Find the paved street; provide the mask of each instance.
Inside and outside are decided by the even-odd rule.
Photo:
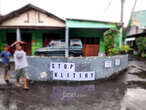
[[[0,82],[0,110],[146,110],[146,105],[145,107],[146,99],[146,78],[146,74],[145,70],[146,66],[146,61],[133,58],[131,58],[130,57],[128,70],[122,73],[116,78],[112,80],[100,81],[90,83],[82,84],[50,84],[46,82],[42,83],[38,83],[31,82],[30,84],[30,88],[32,88],[28,91],[24,91],[21,87],[21,89],[16,88],[15,84],[13,67],[11,68],[10,77],[12,84],[13,85],[7,85],[3,82],[2,78],[2,68],[0,68],[0,75],[1,73]]]

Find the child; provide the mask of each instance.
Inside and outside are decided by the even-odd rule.
[[[5,46],[5,50],[4,51],[0,53],[0,57],[2,58],[2,61],[4,69],[4,79],[7,84],[9,84],[8,76],[8,72],[10,69],[10,57],[11,55],[9,51],[7,50],[9,49],[8,46]]]
[[[19,42],[17,41],[10,46],[15,45],[16,45],[16,49],[14,53],[14,60],[15,64],[16,76],[16,86],[19,87],[20,87],[20,82],[19,81],[22,76],[24,78],[23,82],[24,80],[24,89],[26,90],[30,89],[29,88],[27,84],[27,77],[28,71],[27,70],[28,64],[26,56],[26,54],[23,50],[21,44],[25,43],[23,42]]]

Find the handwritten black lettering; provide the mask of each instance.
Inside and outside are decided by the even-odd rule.
[[[89,77],[88,76],[87,72],[85,75],[85,78]]]
[[[64,64],[64,69],[67,69],[67,64]]]

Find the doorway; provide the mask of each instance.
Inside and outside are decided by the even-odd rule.
[[[6,39],[7,43],[6,41],[7,45],[10,45],[16,41],[16,33],[12,32],[8,32],[7,34],[6,32]],[[15,51],[15,47],[14,47],[9,50],[12,55]]]
[[[98,56],[99,44],[99,38],[82,38],[81,41],[82,39],[83,47],[83,56]]]
[[[21,33],[21,40],[27,43],[27,45],[24,45],[23,48],[27,55],[30,56],[32,55],[32,51],[31,46],[32,37],[31,33]],[[16,33],[12,32],[9,32],[6,34],[7,44],[10,45],[16,41]],[[10,49],[10,52],[13,54],[15,50],[15,47],[14,47]]]
[[[30,56],[32,55],[32,47],[31,49],[32,45],[32,34],[30,33],[21,33],[21,40],[27,43],[27,45],[24,45],[24,49],[27,55]]]
[[[49,33],[45,33],[44,35],[43,33],[43,47],[45,47],[49,44],[51,40],[54,40],[61,39],[60,34]]]

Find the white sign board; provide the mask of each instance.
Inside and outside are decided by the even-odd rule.
[[[120,66],[120,59],[115,59],[115,66]]]
[[[59,71],[66,72],[66,71],[70,72],[74,72],[75,70],[75,64],[73,63],[65,63],[55,62],[51,62],[50,65],[50,71]]]
[[[65,80],[80,81],[88,81],[95,80],[95,72],[69,72],[55,71],[57,72],[53,71],[53,80]]]
[[[112,67],[112,61],[105,61],[105,68],[109,68]]]

